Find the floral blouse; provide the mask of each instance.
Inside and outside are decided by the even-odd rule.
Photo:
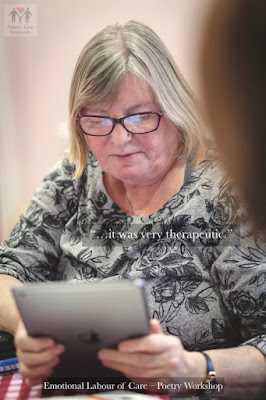
[[[202,350],[237,346],[243,344],[254,345],[266,355],[266,251],[265,244],[246,222],[242,208],[230,185],[215,160],[210,157],[202,162],[186,181],[181,189],[155,214],[144,217],[129,216],[113,202],[104,188],[102,172],[95,157],[91,154],[82,177],[72,180],[73,168],[64,157],[44,179],[39,189],[35,194],[28,209],[21,217],[10,236],[0,247],[0,273],[11,275],[24,282],[63,280],[74,282],[94,281],[141,277],[146,279],[146,299],[151,317],[159,319],[164,332],[178,336],[187,350]]]

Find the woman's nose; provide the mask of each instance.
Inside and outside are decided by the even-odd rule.
[[[132,136],[134,135],[127,131],[121,123],[116,123],[116,124],[113,130],[110,135],[110,141],[116,145],[123,145],[128,142],[132,140]]]

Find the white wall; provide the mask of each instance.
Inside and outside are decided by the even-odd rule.
[[[1,86],[0,99],[0,190],[0,240],[4,239],[9,232],[21,208],[31,197],[35,189],[46,172],[62,154],[67,145],[67,140],[64,136],[64,124],[67,120],[67,112],[68,92],[72,73],[78,54],[86,42],[97,32],[109,24],[135,19],[150,25],[164,41],[174,56],[181,70],[195,91],[199,93],[199,88],[196,63],[199,37],[204,20],[212,0],[136,0],[132,1],[122,0],[30,0],[26,1],[14,0],[1,0],[0,17],[2,22],[4,4],[14,4],[23,6],[27,4],[37,4],[37,37],[5,37],[1,29],[0,50],[0,82]]]

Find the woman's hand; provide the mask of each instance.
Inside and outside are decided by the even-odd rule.
[[[163,379],[169,382],[176,377],[184,377],[193,376],[193,353],[185,351],[179,338],[171,335],[166,335],[162,333],[158,320],[151,320],[151,325],[153,333],[143,337],[124,341],[120,343],[117,350],[106,349],[102,349],[98,355],[103,364],[107,367],[120,371],[128,378],[136,380],[136,378],[146,378],[150,381],[154,378],[157,382],[158,378]]]
[[[30,386],[42,383],[43,380],[51,375],[55,366],[59,363],[59,356],[64,350],[64,346],[60,344],[56,344],[51,338],[37,338],[28,336],[26,329],[22,321],[20,319],[15,335],[15,343],[17,351],[17,355],[19,362],[19,371],[25,380],[26,384]]]

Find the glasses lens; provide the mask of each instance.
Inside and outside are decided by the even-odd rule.
[[[125,126],[128,130],[129,131],[133,133],[146,133],[154,130],[158,128],[159,117],[157,114],[149,113],[144,113],[142,114],[138,114],[132,115],[124,119],[124,122]]]
[[[105,135],[109,134],[112,129],[113,125],[112,120],[108,118],[97,117],[91,116],[84,116],[80,118],[80,124],[82,128],[83,131],[88,134],[95,135]]]

